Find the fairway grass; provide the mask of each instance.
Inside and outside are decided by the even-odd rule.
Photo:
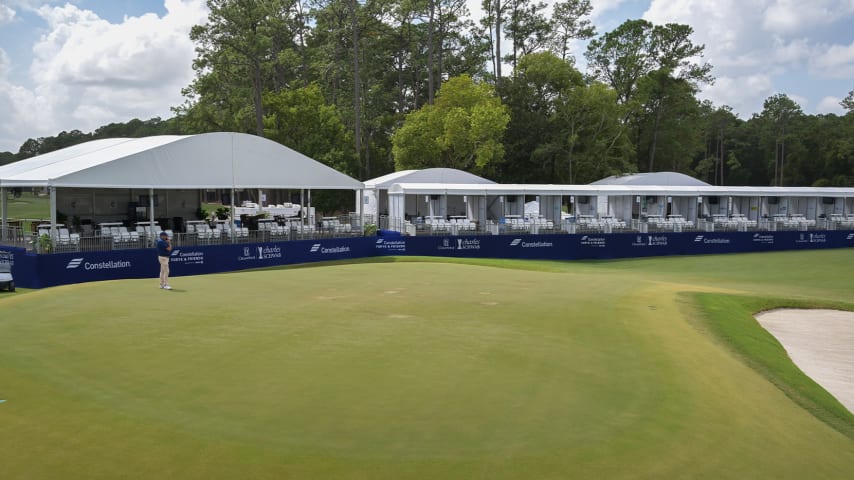
[[[368,479],[447,478],[854,478],[854,445],[851,414],[789,362],[783,350],[750,316],[755,310],[783,306],[851,308],[853,250],[662,258],[603,262],[411,261],[345,264],[174,278],[172,293],[158,290],[154,279],[103,282],[0,295],[0,401],[0,479],[59,478],[339,478]]]

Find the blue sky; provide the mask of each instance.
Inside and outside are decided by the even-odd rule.
[[[191,26],[206,20],[205,0],[0,0],[0,151],[16,151],[27,138],[54,135],[63,130],[89,131],[110,122],[123,122],[134,118],[171,117],[171,108],[183,102],[180,90],[192,81],[193,46],[187,37]],[[719,105],[729,105],[743,119],[761,111],[763,100],[776,93],[785,93],[798,102],[806,113],[843,113],[838,103],[854,85],[854,0],[593,0],[593,20],[599,32],[608,31],[629,18],[645,18],[657,24],[673,22],[690,24],[695,30],[694,41],[706,45],[705,59],[714,66],[715,84],[704,86],[700,96]],[[583,45],[577,45],[578,66],[583,69]],[[481,0],[468,0],[474,14]]]

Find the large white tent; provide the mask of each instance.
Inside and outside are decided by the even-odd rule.
[[[134,189],[149,190],[153,214],[154,190],[195,189],[314,189],[363,191],[364,184],[285,146],[261,137],[238,133],[220,132],[185,136],[158,136],[132,139],[124,138],[95,140],[0,167],[0,194],[4,232],[7,221],[5,189],[13,187],[40,187],[49,189],[51,200],[51,223],[56,225],[56,189],[73,188],[102,189]]]

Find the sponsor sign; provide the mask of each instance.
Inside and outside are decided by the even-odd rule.
[[[71,270],[81,268],[84,270],[105,270],[128,269],[133,266],[132,262],[124,260],[111,260],[92,263],[84,261],[84,257],[71,259],[66,266],[66,269]]]
[[[520,238],[515,238],[510,243],[510,247],[532,248],[550,248],[554,247],[554,243],[550,241],[542,240],[533,240],[525,241]]]
[[[752,238],[752,242],[755,244],[774,245],[774,235],[772,234],[755,233]]]
[[[632,243],[633,247],[666,246],[668,245],[668,237],[664,235],[636,235],[636,237]]]
[[[694,243],[711,244],[727,244],[727,245],[731,243],[731,239],[725,237],[715,236],[697,235],[694,239]]]
[[[203,251],[197,249],[187,250],[176,249],[172,251],[170,261],[173,264],[178,264],[203,265],[205,255]]]
[[[375,249],[383,251],[390,253],[406,253],[406,241],[402,239],[397,240],[393,240],[382,238],[377,238],[375,245]]]
[[[457,246],[457,250],[480,250],[481,246],[481,241],[476,238],[456,238]]]
[[[580,245],[585,246],[596,248],[605,248],[607,245],[606,237],[602,236],[595,236],[583,235],[580,239]],[[640,238],[640,236],[637,237]]]

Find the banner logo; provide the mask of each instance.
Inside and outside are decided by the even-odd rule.
[[[83,261],[83,258],[76,258],[74,259],[73,259],[67,264],[66,269],[74,269],[79,268]]]
[[[121,260],[112,260],[95,263],[84,262],[84,257],[72,259],[67,265],[65,269],[76,269],[83,265],[84,270],[110,270],[131,268],[133,264],[129,261]]]
[[[324,248],[320,243],[316,243],[318,244],[313,244],[310,250],[311,253],[315,253],[319,252],[322,254],[333,254],[348,253],[351,251],[349,246],[340,246]]]
[[[375,248],[378,250],[383,250],[397,252],[402,253],[406,251],[406,242],[403,240],[387,240],[379,237],[375,244]]]
[[[546,241],[525,242],[520,237],[511,241],[510,246],[519,246],[522,248],[550,248],[554,246],[552,242]]]

